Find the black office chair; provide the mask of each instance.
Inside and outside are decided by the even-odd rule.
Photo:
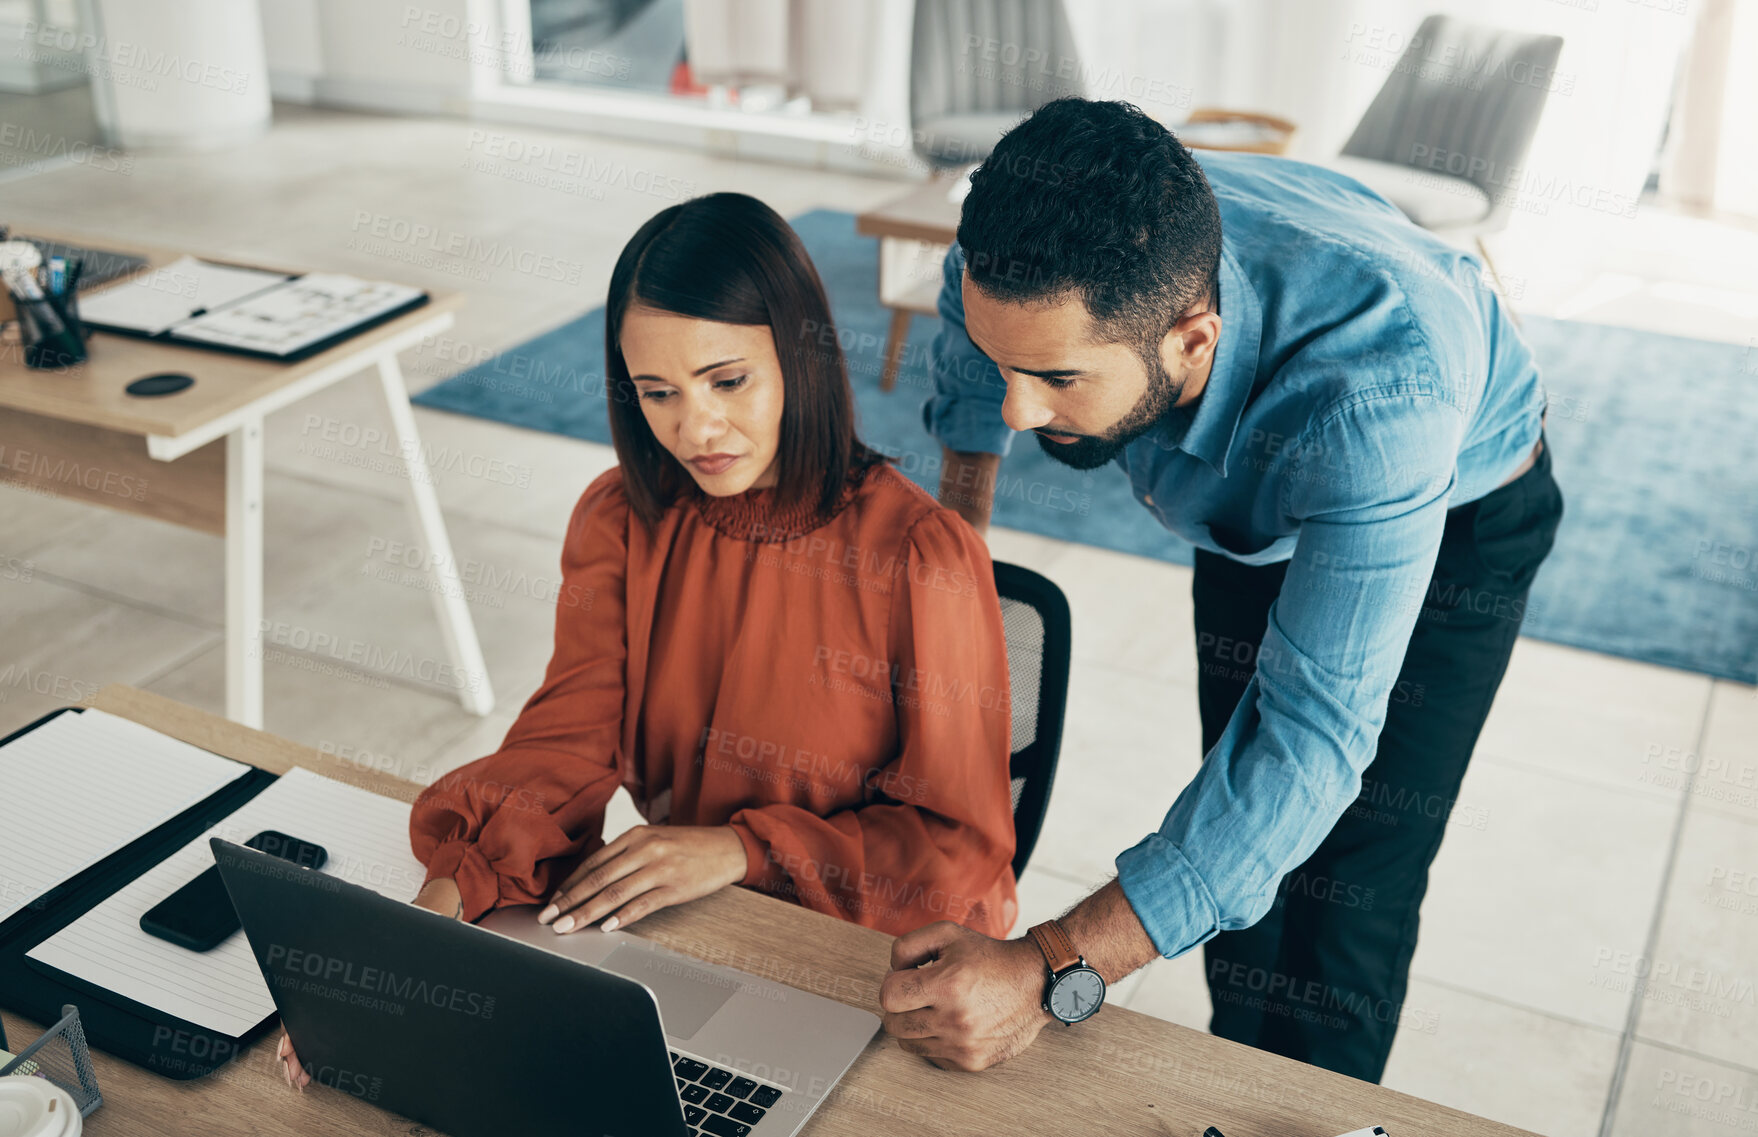
[[[992,565],[1001,607],[1008,658],[1011,705],[1011,789],[1016,838],[1013,868],[1016,878],[1023,872],[1035,847],[1047,810],[1058,757],[1065,713],[1071,654],[1071,624],[1069,606],[1061,590],[1044,576],[1022,567],[997,561]]]

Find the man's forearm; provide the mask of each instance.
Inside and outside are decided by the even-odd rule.
[[[1109,987],[1159,957],[1158,951],[1131,906],[1118,881],[1113,879],[1059,920],[1061,925],[1089,966],[1096,969]]]
[[[990,520],[996,476],[1001,460],[1000,456],[981,452],[970,453],[944,449],[938,497],[941,504],[956,511],[981,534],[986,533]]]

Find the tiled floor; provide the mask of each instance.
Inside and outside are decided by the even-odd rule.
[[[1406,1020],[1385,1080],[1394,1087],[1557,1136],[1751,1133],[1758,1111],[1758,697],[1736,685],[1523,639],[1483,738],[1432,879]],[[632,191],[621,176],[551,188],[478,163],[480,124],[282,110],[275,130],[249,147],[200,155],[140,155],[125,173],[74,164],[6,185],[5,221],[45,224],[465,289],[472,295],[452,337],[404,357],[416,388],[595,305],[626,235],[670,199]],[[267,652],[267,728],[423,781],[494,748],[548,660],[551,614],[542,583],[554,579],[562,527],[579,489],[612,462],[607,448],[418,410],[427,443],[518,465],[527,487],[450,473],[437,485],[460,560],[486,570],[470,598],[500,702],[487,719],[470,718],[441,688],[289,649]],[[994,555],[1046,572],[1069,593],[1078,633],[1061,773],[1040,846],[1022,884],[1022,926],[1063,910],[1110,873],[1115,851],[1152,827],[1199,762],[1188,569],[1020,533],[994,532]],[[221,708],[221,543],[214,538],[10,489],[0,493],[0,728],[8,729],[110,681],[131,683],[214,710]],[[381,424],[374,386],[362,377],[276,415],[269,422],[267,613],[271,621],[437,662],[444,654],[424,591],[398,576],[381,580],[386,542],[411,540],[396,479],[362,468],[372,449],[318,446],[327,423]],[[1612,230],[1599,218],[1522,219],[1494,247],[1526,309],[1755,343],[1757,233],[1651,212]],[[519,129],[505,133],[707,190],[753,191],[787,215],[822,206],[856,210],[899,194],[898,183]],[[1149,967],[1114,993],[1122,1004],[1201,1029],[1209,1013],[1199,954]],[[563,282],[518,269],[541,252],[562,266]],[[622,798],[612,827],[635,820]]]

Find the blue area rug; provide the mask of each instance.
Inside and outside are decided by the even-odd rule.
[[[1552,406],[1547,433],[1567,506],[1555,549],[1536,580],[1524,633],[1545,640],[1748,682],[1758,673],[1758,349],[1529,316],[1523,329],[1542,367]],[[939,447],[921,427],[919,407],[931,391],[929,352],[938,321],[917,317],[894,392],[880,393],[878,380],[889,315],[876,301],[877,240],[856,235],[852,214],[816,210],[793,220],[829,291],[859,403],[861,435],[894,458],[901,470],[932,491],[938,484]],[[611,441],[603,393],[603,311],[602,307],[430,388],[414,400],[420,405],[603,443]],[[999,525],[1183,564],[1191,563],[1191,547],[1165,530],[1132,499],[1127,478],[1113,466],[1084,474],[1054,463],[1030,440],[1020,440],[1002,467],[994,519]]]

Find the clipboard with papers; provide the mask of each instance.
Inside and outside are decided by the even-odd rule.
[[[224,351],[283,362],[300,360],[426,303],[429,295],[416,287],[329,273],[291,274],[185,257],[101,290],[80,296],[81,320],[88,326],[104,332]]]
[[[330,849],[328,872],[406,901],[418,891],[422,870],[406,844],[407,805],[296,766],[282,776],[199,748],[100,709],[63,707],[0,741],[0,878],[0,1005],[40,1021],[55,1021],[63,1004],[76,1003],[90,1044],[165,1077],[184,1081],[211,1073],[275,1023],[274,1003],[241,933],[209,952],[191,952],[149,936],[138,928],[140,914],[213,864],[208,836],[240,840],[266,828],[300,833]]]

